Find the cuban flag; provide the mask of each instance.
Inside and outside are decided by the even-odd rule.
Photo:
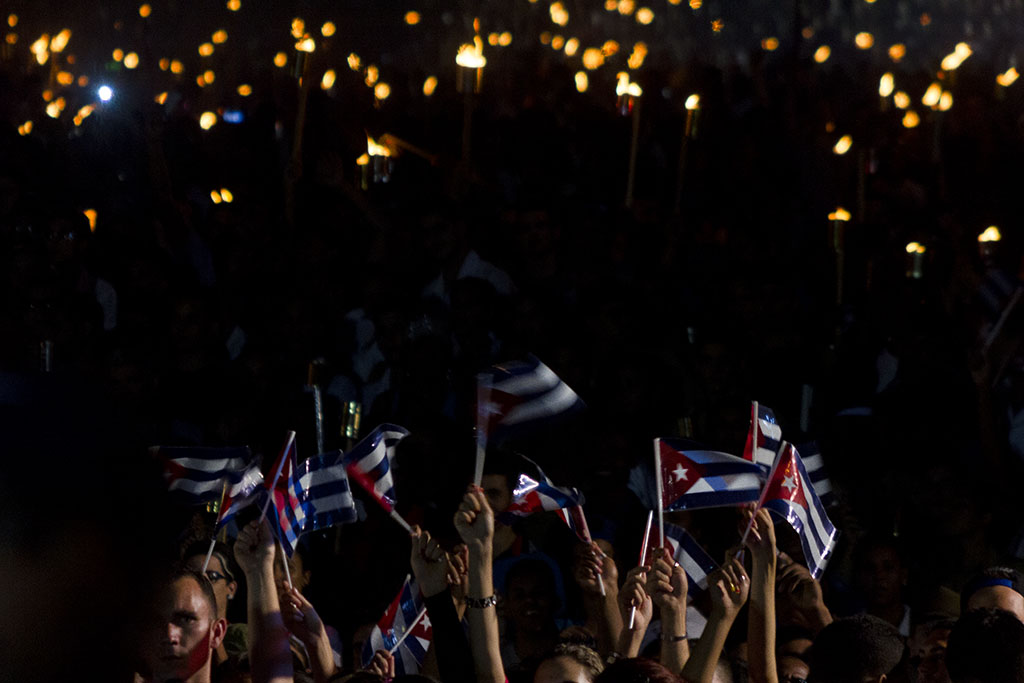
[[[342,460],[350,477],[362,486],[386,511],[391,512],[395,504],[394,482],[392,470],[392,464],[396,448],[399,442],[410,434],[407,430],[399,426],[391,424],[381,424],[343,456]]]
[[[755,463],[722,452],[702,450],[685,450],[687,443],[674,439],[654,439],[660,460],[662,491],[662,506],[665,511],[712,507],[741,505],[759,500],[764,476],[761,467]]]
[[[770,409],[754,401],[751,406],[751,417],[750,426],[743,453],[743,458],[760,465],[766,475],[771,469],[782,440],[782,434],[781,427],[777,424],[774,412]]]
[[[499,514],[499,521],[511,526],[517,518],[527,517],[537,512],[546,511],[554,511],[583,542],[591,542],[590,533],[582,509],[584,498],[581,492],[574,488],[555,486],[536,463],[524,456],[520,456],[535,470],[534,477],[526,473],[520,474],[512,494],[512,502],[506,510]]]
[[[376,651],[383,650],[392,653],[395,658],[396,676],[418,674],[432,640],[432,628],[418,587],[412,577],[407,575],[400,590],[366,640],[361,654],[362,668],[368,667]]]
[[[258,500],[263,489],[264,478],[258,464],[254,462],[243,474],[241,479],[236,483],[226,488],[219,507],[215,529],[218,531],[225,526],[242,510]]]
[[[342,461],[343,455],[340,450],[311,457],[299,465],[295,483],[295,494],[304,514],[303,532],[323,529],[337,524],[354,522],[357,518],[355,505],[344,463]]]
[[[671,547],[675,561],[682,567],[688,578],[688,596],[697,597],[707,591],[708,582],[706,576],[720,567],[695,539],[682,527],[666,522],[664,529],[666,543]]]
[[[488,397],[488,403],[477,407],[478,411],[488,416],[486,430],[489,441],[499,442],[530,431],[546,423],[582,410],[585,406],[576,393],[549,368],[531,354],[525,361],[514,361],[493,366],[489,374],[482,375],[480,381],[486,385],[484,392]]]
[[[158,447],[150,448],[151,453],[161,460],[169,492],[187,505],[199,505],[218,500],[223,494],[225,483],[229,486],[240,481],[251,466],[253,459],[248,447],[224,448],[184,447]]]
[[[788,521],[800,538],[808,568],[813,578],[817,579],[824,570],[833,551],[838,533],[829,519],[814,489],[804,464],[795,448],[784,441],[781,450],[767,482],[760,507],[765,508]]]
[[[277,532],[277,536],[288,555],[291,557],[305,523],[305,513],[297,494],[296,475],[297,465],[294,432],[289,437],[273,467],[273,471],[279,472],[276,482],[270,481],[264,482],[264,495],[270,495],[269,506],[277,523],[270,526]]]
[[[836,497],[826,471],[821,453],[817,443],[812,441],[801,445],[797,448],[815,492],[823,505],[827,508],[832,506],[836,501]]]

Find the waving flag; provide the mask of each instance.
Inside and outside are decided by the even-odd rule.
[[[684,450],[686,443],[672,439],[656,439],[661,466],[662,490],[662,506],[665,511],[710,507],[739,505],[759,501],[763,476],[760,465],[722,452],[699,450]]]
[[[392,463],[397,445],[402,439],[409,435],[408,431],[399,426],[391,424],[381,424],[343,456],[342,460],[349,475],[355,480],[388,512],[392,511],[395,503],[394,482],[392,471]]]
[[[293,553],[305,521],[305,513],[297,495],[295,476],[297,467],[294,434],[292,431],[272,469],[277,475],[276,481],[272,480],[264,483],[264,495],[270,495],[269,504],[273,511],[277,524],[271,526],[289,556]]]
[[[590,535],[582,509],[584,498],[581,492],[573,488],[555,486],[538,465],[528,458],[521,456],[524,461],[534,470],[533,475],[521,472],[512,493],[512,501],[508,508],[499,515],[499,521],[510,525],[518,518],[526,517],[541,511],[555,511],[558,515],[583,542],[590,542]]]
[[[707,591],[707,575],[720,567],[695,539],[683,528],[672,524],[666,523],[664,527],[666,542],[672,547],[674,560],[682,567],[688,578],[688,595],[695,597]]]
[[[808,568],[813,578],[818,578],[825,568],[833,550],[838,532],[831,523],[814,489],[804,464],[796,450],[791,444],[784,442],[765,488],[761,506],[775,513],[788,521],[800,538]]]
[[[381,650],[391,652],[395,657],[396,676],[417,674],[421,667],[432,639],[432,630],[419,589],[412,577],[407,576],[400,590],[368,637],[364,644],[361,658],[363,667],[368,666],[376,651]]]
[[[326,528],[338,524],[356,521],[357,515],[341,451],[336,451],[319,455],[309,459],[299,465],[295,483],[295,493],[304,514],[303,532]]]
[[[773,465],[776,454],[781,444],[782,434],[781,428],[776,422],[774,411],[754,401],[751,407],[751,420],[743,455],[744,459],[760,465],[766,475]]]
[[[801,445],[797,448],[813,487],[821,502],[827,509],[837,500],[826,471],[820,450],[816,442],[809,442]]]
[[[167,482],[169,491],[187,505],[198,505],[217,500],[222,495],[225,483],[231,485],[240,481],[248,470],[253,458],[248,447],[225,448],[158,447],[154,447],[149,450],[161,460],[164,468],[164,477]]]
[[[490,441],[499,442],[518,434],[524,433],[545,423],[581,410],[584,406],[582,401],[569,386],[544,364],[531,354],[525,361],[513,361],[494,366],[489,377],[481,380],[489,383],[489,403],[476,408],[490,416],[486,429]]]
[[[257,463],[253,462],[243,474],[241,479],[236,483],[226,488],[219,509],[215,529],[220,530],[244,508],[256,501],[259,497],[264,479]]]

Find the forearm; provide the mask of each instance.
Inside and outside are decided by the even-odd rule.
[[[326,683],[335,672],[334,653],[326,629],[322,627],[320,633],[314,641],[304,643],[310,656],[310,665],[315,683]]]
[[[614,649],[623,627],[622,617],[618,607],[618,587],[606,584],[606,595],[587,595],[584,599],[584,606],[587,617],[586,626],[596,637],[599,652],[602,656],[606,656]]]
[[[495,606],[483,608],[468,607],[466,614],[470,636],[470,643],[477,679],[482,682],[504,683],[506,678],[501,661],[498,624]],[[470,548],[470,564],[468,597],[475,599],[489,598],[494,595],[490,544]]]
[[[615,651],[625,658],[632,658],[638,656],[647,629],[646,625],[641,628],[639,616],[635,624],[634,628],[629,628],[628,625],[624,625],[620,632]]]
[[[694,646],[687,661],[684,666],[681,675],[683,679],[689,683],[712,683],[715,669],[723,649],[730,629],[735,619],[735,614],[731,615],[713,612],[701,636]]]
[[[446,591],[423,599],[431,621],[433,635],[432,648],[435,653],[439,680],[449,683],[472,683],[474,679],[474,672],[470,662],[466,659],[465,654],[469,646],[456,609],[452,601],[450,592]]]
[[[754,683],[777,683],[777,670],[775,658],[775,596],[774,591],[776,570],[774,556],[769,559],[761,559],[755,554],[752,565],[750,595],[750,608],[748,620],[748,668],[750,680]]]
[[[686,637],[686,610],[685,606],[681,609],[661,609],[662,634],[661,663],[676,675],[681,673],[689,658],[689,647]]]
[[[281,613],[278,596],[274,583],[272,567],[267,567],[246,575],[248,587],[249,653],[253,683],[284,683],[293,680],[292,662],[288,632]]]

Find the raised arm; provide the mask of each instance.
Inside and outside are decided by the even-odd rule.
[[[268,521],[263,520],[262,524],[252,522],[242,529],[235,544],[235,557],[246,577],[248,589],[249,654],[251,665],[253,683],[290,683],[294,679],[288,632],[283,620],[273,574],[273,563],[275,543]]]
[[[492,573],[492,553],[494,530],[494,515],[480,487],[470,485],[455,515],[454,522],[457,530],[469,551],[469,586],[466,598],[470,643],[477,680],[483,683],[504,683],[506,679],[500,655],[499,633]]]
[[[777,613],[779,625],[797,625],[807,629],[816,634],[833,621],[832,616],[824,601],[820,583],[812,577],[806,567],[794,561],[784,553],[778,555],[778,567],[776,584]]]
[[[611,547],[604,548],[595,541],[588,544],[578,544],[575,552],[573,572],[575,581],[582,591],[586,618],[586,628],[596,636],[599,654],[606,656],[613,651],[622,628],[622,619],[618,606],[618,572],[613,558],[609,555]]]
[[[708,582],[712,605],[710,617],[700,638],[692,649],[690,656],[683,669],[682,676],[688,683],[712,683],[716,666],[720,657],[730,629],[748,596],[749,588],[749,579],[742,565],[736,558],[732,557],[718,570],[709,575]]]
[[[668,549],[663,548],[657,553],[647,580],[647,590],[660,612],[662,627],[661,663],[667,668],[677,675],[682,671],[689,657],[686,620],[688,582],[685,572],[674,560]]]
[[[762,509],[755,513],[746,544],[751,552],[752,567],[751,571],[750,604],[748,623],[748,671],[751,683],[778,683],[775,649],[776,632],[775,611],[776,544],[774,528],[769,511]]]
[[[639,566],[629,571],[625,581],[619,593],[619,602],[620,614],[623,624],[615,651],[624,658],[631,658],[638,656],[646,632],[653,615],[653,606],[652,601],[645,589],[646,577],[649,567]],[[636,608],[632,628],[630,628],[630,616]]]
[[[326,628],[312,604],[297,589],[279,585],[279,600],[285,625],[292,634],[302,642],[310,657],[310,665],[315,683],[326,683],[336,672],[334,654]]]

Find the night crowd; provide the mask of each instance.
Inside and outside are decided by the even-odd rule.
[[[1020,352],[1018,195],[1024,109],[1013,93],[996,95],[986,65],[960,74],[955,108],[908,130],[871,95],[851,95],[854,73],[814,70],[809,62],[753,60],[741,69],[694,63],[685,77],[654,67],[642,110],[634,199],[623,208],[631,124],[606,102],[574,92],[566,67],[524,59],[470,104],[456,93],[379,114],[388,132],[429,152],[394,156],[385,182],[354,164],[366,141],[356,104],[311,91],[301,149],[294,151],[296,85],[265,72],[242,122],[200,131],[186,87],[167,105],[125,87],[122,101],[75,128],[40,118],[30,136],[16,131],[35,78],[5,63],[1,69],[0,176],[0,586],[0,680],[381,681],[395,676],[395,655],[361,656],[369,633],[410,571],[420,585],[434,633],[430,653],[413,681],[538,681],[999,682],[1024,680],[1024,534],[1018,495],[1024,452],[1024,356]],[[319,396],[322,448],[348,450],[359,434],[387,421],[409,429],[395,460],[396,507],[416,528],[411,537],[358,492],[361,521],[306,535],[289,561],[290,589],[267,526],[242,522],[221,540],[201,573],[216,511],[175,507],[148,446],[248,446],[270,466],[287,430],[296,430],[299,460],[319,450],[314,397]],[[637,567],[647,509],[628,484],[649,461],[651,438],[681,436],[729,454],[742,452],[753,399],[773,408],[788,441],[817,440],[836,496],[827,510],[841,537],[824,576],[812,579],[792,528],[761,510],[725,508],[668,513],[723,565],[695,601],[680,567],[656,549]],[[529,354],[542,359],[588,404],[577,417],[490,453],[482,489],[466,488],[473,471],[476,374],[494,364]],[[583,490],[594,544],[583,544],[551,513],[508,524],[493,519],[509,503],[520,452],[535,460],[553,480]],[[703,92],[698,128],[683,150],[680,92]],[[855,216],[838,241],[826,216],[842,202]],[[472,107],[471,155],[465,160],[457,144],[465,107]],[[843,129],[861,146],[843,158],[831,151]],[[998,224],[1003,241],[979,246],[977,233]],[[913,240],[928,247],[916,264],[904,246]],[[753,529],[741,553],[738,539],[753,516]]]

